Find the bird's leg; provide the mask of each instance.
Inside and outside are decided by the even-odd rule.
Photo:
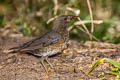
[[[41,60],[41,63],[45,70],[48,75],[48,71],[44,63],[45,57],[41,57],[40,62]]]
[[[52,64],[48,61],[48,57],[45,57],[46,62],[50,65],[51,68],[54,68]]]

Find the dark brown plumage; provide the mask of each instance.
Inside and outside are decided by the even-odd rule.
[[[44,60],[46,60],[52,68],[53,68],[53,67],[47,59],[50,56],[57,54],[61,52],[65,49],[67,48],[67,46],[69,38],[69,32],[67,30],[68,27],[67,26],[70,21],[75,18],[77,17],[75,16],[62,15],[60,16],[55,20],[54,25],[51,31],[48,32],[41,36],[41,37],[33,39],[33,40],[27,42],[20,46],[12,48],[9,50],[18,51],[22,51],[30,53],[36,56],[40,56],[41,58],[41,62],[47,73],[48,73],[48,72],[44,64]]]

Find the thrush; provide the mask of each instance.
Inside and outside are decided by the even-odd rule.
[[[68,47],[67,44],[68,46],[69,34],[69,33],[67,29],[68,27],[68,23],[73,19],[77,17],[75,16],[62,15],[58,17],[55,21],[53,27],[50,31],[39,37],[31,40],[17,47],[14,47],[9,50],[11,50],[16,52],[17,51],[30,53],[36,56],[42,57],[40,59],[42,65],[47,73],[48,73],[48,71],[44,63],[45,59],[46,61],[50,66],[51,67],[53,68],[52,64],[48,61],[48,57],[60,53]]]

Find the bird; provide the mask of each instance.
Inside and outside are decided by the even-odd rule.
[[[58,16],[54,22],[52,29],[46,33],[41,36],[37,38],[35,38],[31,40],[24,43],[23,44],[16,47],[11,48],[8,50],[11,50],[13,52],[26,52],[32,54],[32,55],[40,57],[40,61],[46,72],[47,74],[48,72],[48,71],[44,63],[45,60],[49,65],[52,69],[53,67],[53,65],[48,61],[48,57],[61,53],[66,49],[68,48],[69,34],[68,28],[68,24],[74,19],[78,17],[77,16],[65,15],[61,15],[59,16]]]

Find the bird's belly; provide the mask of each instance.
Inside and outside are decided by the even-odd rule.
[[[43,56],[43,57],[47,56],[51,56],[59,53],[62,52],[58,50],[54,50],[52,51],[45,52],[36,54],[33,55],[39,56]]]
[[[61,52],[68,47],[67,46],[66,44],[56,44],[54,45],[53,45],[46,47],[43,49],[39,49],[37,53],[33,55],[40,56],[51,56],[57,54]]]

